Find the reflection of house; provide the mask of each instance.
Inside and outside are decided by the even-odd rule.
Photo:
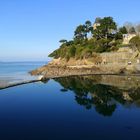
[[[123,34],[123,44],[129,44],[129,42],[132,38],[136,36],[136,34]]]

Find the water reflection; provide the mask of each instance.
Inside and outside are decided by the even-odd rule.
[[[116,109],[118,104],[120,104],[128,108],[133,106],[140,107],[140,85],[139,80],[140,82],[140,77],[132,76],[131,77],[125,76],[109,76],[105,75],[99,76],[100,75],[96,76],[79,76],[73,77],[59,78],[53,79],[56,81],[61,84],[62,87],[61,92],[66,92],[69,90],[73,91],[75,95],[75,98],[76,102],[87,109],[90,109],[95,108],[96,111],[104,116],[111,116]]]

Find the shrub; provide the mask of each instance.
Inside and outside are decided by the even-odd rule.
[[[88,58],[92,56],[92,50],[89,48],[87,47],[84,49],[83,50],[81,53],[81,57],[84,58]]]
[[[85,47],[79,46],[76,48],[76,52],[75,55],[76,59],[80,59],[81,57],[81,53],[84,48]]]
[[[130,43],[130,44],[133,49],[138,49],[136,50],[140,51],[140,37],[138,36],[136,36],[132,38],[129,43]]]
[[[74,57],[76,52],[76,50],[75,46],[71,46],[69,50],[69,55],[70,57]]]

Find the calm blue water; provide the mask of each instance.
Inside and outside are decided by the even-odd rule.
[[[140,138],[140,77],[114,76],[81,76],[75,77],[60,78],[52,80],[25,85],[15,87],[3,90],[0,90],[0,140],[101,140],[125,140],[123,139],[132,140],[136,140]],[[29,64],[24,66],[18,63],[16,68],[11,64],[11,69],[13,69],[13,73],[21,71],[24,72],[28,71],[32,68],[38,66],[35,64],[33,65]],[[9,73],[7,68],[8,75]],[[9,67],[6,65],[8,69]]]
[[[28,80],[36,79],[37,77],[30,76],[30,74],[28,72],[37,68],[47,63],[43,62],[3,62],[5,63],[0,63],[0,87],[3,83],[4,84],[16,83]]]
[[[4,73],[4,75],[13,73],[26,72],[30,71],[39,67],[45,64],[46,63],[48,62],[4,62],[2,63],[1,61],[0,66],[0,75],[3,75]]]

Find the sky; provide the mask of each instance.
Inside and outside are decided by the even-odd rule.
[[[73,33],[77,25],[82,24],[87,20],[94,22],[96,17],[101,17],[112,16],[119,26],[121,26],[127,21],[131,22],[136,23],[140,21],[140,7],[139,9],[140,4],[140,0],[0,0],[0,61],[48,61],[48,54],[59,47],[59,40],[64,39],[69,40],[73,38]]]

